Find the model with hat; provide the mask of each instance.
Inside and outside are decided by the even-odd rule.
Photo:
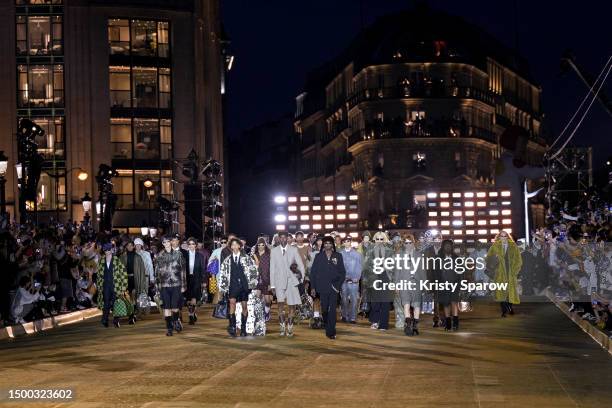
[[[106,327],[108,327],[109,314],[113,307],[116,299],[125,294],[128,288],[128,279],[125,267],[118,257],[113,254],[113,245],[110,243],[106,243],[101,246],[104,254],[98,262],[97,271],[98,303],[98,307],[103,310],[101,323]],[[115,327],[119,327],[119,317],[114,316],[113,323]]]
[[[182,325],[179,319],[179,310],[181,306],[183,294],[186,289],[186,270],[183,256],[179,250],[173,250],[171,242],[172,238],[166,235],[162,240],[163,250],[159,253],[155,259],[155,266],[156,282],[160,295],[164,317],[166,322],[167,336],[172,336],[174,330],[178,332],[182,331]]]
[[[128,290],[131,302],[136,305],[139,296],[144,293],[146,297],[148,290],[148,286],[149,280],[146,271],[144,262],[142,258],[135,250],[135,246],[133,242],[128,242],[125,246],[125,250],[120,258],[126,268],[128,279]],[[129,321],[130,324],[134,324],[136,318],[134,314],[131,314]]]
[[[284,336],[293,337],[293,332],[295,306],[301,304],[301,298],[298,286],[304,280],[305,272],[305,268],[299,253],[296,247],[289,245],[288,240],[288,233],[282,230],[279,234],[279,245],[273,248],[271,252],[270,269],[270,274],[271,288],[274,292],[276,296],[278,304],[279,312],[280,336]],[[288,317],[285,313],[285,305],[288,305]]]
[[[329,236],[323,237],[323,248],[316,256],[312,266],[311,275],[311,283],[314,291],[320,296],[321,306],[326,333],[326,336],[330,339],[336,339],[336,318],[337,296],[346,277],[346,272],[342,254],[336,252],[333,238]]]

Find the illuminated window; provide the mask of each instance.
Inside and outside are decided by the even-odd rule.
[[[333,211],[334,208],[333,205],[325,205],[325,210],[328,211]]]
[[[325,228],[328,229],[333,229],[334,227],[334,225],[332,224],[325,224]]]
[[[342,210],[342,211],[346,210],[346,206],[344,205],[337,205],[336,208],[338,210]]]
[[[478,220],[478,225],[486,225],[487,223],[487,221],[485,220]]]
[[[490,232],[491,234],[495,234],[499,233],[499,229],[491,229]]]
[[[346,196],[340,195],[335,198],[339,201],[343,201],[346,200]]]
[[[471,230],[466,230],[466,234],[469,235],[474,235],[474,230],[469,229]]]
[[[462,235],[463,233],[463,231],[461,230],[454,230],[453,233],[455,235]]]
[[[450,235],[450,230],[442,230],[441,233],[443,235]]]
[[[356,201],[358,198],[358,196],[356,195],[350,195],[349,198],[351,201]]]
[[[504,206],[508,206],[512,204],[511,203],[510,201],[502,201],[502,203],[500,203]]]
[[[486,197],[486,193],[484,192],[478,192],[477,195],[477,197],[481,198],[482,197]]]
[[[479,235],[487,235],[487,230],[485,229],[479,229],[478,232]]]
[[[343,220],[346,219],[346,214],[337,214],[336,218],[339,220]]]
[[[334,196],[328,195],[326,196],[324,196],[324,201],[332,201],[334,200]]]
[[[281,225],[283,224],[279,225],[276,225],[276,230],[280,231],[285,230],[285,225]]]
[[[455,220],[452,222],[453,226],[461,226],[463,224],[461,220]]]
[[[353,213],[349,215],[349,219],[358,219],[358,214],[354,213]]]
[[[498,193],[496,192],[489,192],[489,196],[492,197],[498,197]]]
[[[321,206],[320,205],[316,205],[312,207],[313,211],[319,211],[321,210]]]
[[[433,192],[429,192],[428,194],[427,192],[427,198],[437,198],[437,193]]]
[[[480,207],[484,207],[486,206],[486,202],[479,201],[478,203],[477,201],[477,206]]]
[[[495,219],[491,219],[490,222],[491,225],[497,225],[499,224],[499,220]]]
[[[314,224],[313,226],[313,230],[320,230],[322,228],[321,224]]]
[[[453,194],[452,192],[452,197],[455,198],[459,198],[461,197],[461,193],[455,192]]]
[[[300,229],[302,230],[306,230],[310,229],[310,225],[308,224],[302,224],[301,226],[300,224]]]

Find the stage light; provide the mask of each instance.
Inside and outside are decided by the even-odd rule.
[[[453,233],[455,235],[462,235],[463,233],[463,231],[461,230],[454,230]]]
[[[496,216],[500,213],[499,212],[498,210],[490,210],[489,213],[489,215]]]
[[[500,203],[504,206],[508,206],[511,205],[511,202],[509,201],[503,201]]]
[[[314,215],[313,215],[312,219],[315,220],[321,220],[322,217],[320,216],[322,215],[316,214]]]
[[[332,201],[334,200],[334,196],[329,195],[325,195],[327,196],[324,196],[324,201]]]
[[[454,239],[454,243],[461,243],[464,241],[461,239]]]
[[[450,215],[450,212],[446,211],[443,211],[440,213],[442,217],[446,217]]]
[[[478,232],[479,235],[487,235],[487,230],[485,229],[479,229]]]
[[[453,226],[460,226],[462,225],[462,221],[460,220],[455,220],[452,222]]]
[[[465,207],[472,207],[474,206],[474,202],[472,201],[467,201],[464,203]]]
[[[451,223],[447,220],[443,220],[442,222],[441,220],[441,225],[444,226],[449,226],[450,224]]]
[[[307,202],[309,201],[309,197],[300,197],[300,201],[303,202]]]
[[[478,203],[477,201],[477,206],[480,207],[484,207],[486,206],[486,202],[480,201]]]
[[[301,226],[300,224],[300,229],[302,230],[306,230],[310,229],[310,225],[308,224],[302,224]]]
[[[474,235],[474,230],[466,230],[466,234],[469,235]]]
[[[453,216],[460,216],[458,217],[462,216],[462,211],[453,211]]]
[[[300,211],[309,211],[310,207],[307,205],[304,205],[300,206]]]
[[[438,222],[434,220],[430,220],[428,223],[428,226],[437,226],[438,224]]]
[[[431,211],[427,214],[431,217],[437,217],[437,212],[435,211]]]
[[[511,210],[507,209],[503,210],[502,210],[501,214],[504,215],[509,215],[511,214]]]
[[[285,222],[287,218],[285,215],[281,214],[277,214],[274,218],[275,221],[278,222]]]
[[[334,215],[332,214],[327,214],[324,216],[325,220],[332,220],[334,219]]]
[[[328,229],[333,229],[334,227],[334,225],[332,224],[325,224],[325,228]]]
[[[312,210],[315,211],[319,211],[321,210],[321,206],[320,205],[316,205],[312,207]]]
[[[474,221],[472,220],[468,220],[464,223],[467,225],[474,225]]]
[[[476,196],[480,198],[482,197],[486,197],[486,193],[484,192],[477,192]]]
[[[510,228],[504,228],[504,232],[505,231],[509,234],[513,233],[512,232],[512,229]]]
[[[297,211],[297,206],[288,206],[288,211]]]
[[[321,201],[320,197],[318,196],[314,196],[316,197],[312,197],[312,200],[315,201]]]
[[[450,205],[450,203],[448,202],[441,202],[440,205],[442,207],[449,207]]]
[[[314,224],[313,226],[313,230],[320,230],[321,228],[321,224]]]
[[[278,231],[285,230],[285,225],[276,225],[276,230]]]
[[[499,229],[491,229],[490,232],[492,234],[497,234],[499,233]]]
[[[325,205],[325,207],[324,207],[326,211],[333,211],[334,208],[333,205]]]
[[[457,192],[453,192],[452,195],[453,198],[459,198],[461,197],[461,193]]]
[[[342,232],[339,233],[339,234],[341,238],[344,238],[346,235],[346,233]]]
[[[277,196],[274,198],[274,202],[278,204],[281,204],[286,202],[286,197],[284,196]]]
[[[472,210],[468,211],[465,211],[465,216],[474,216],[474,211],[470,211]]]
[[[358,198],[358,196],[356,195],[350,195],[349,198],[351,201],[356,201]]]
[[[427,192],[427,198],[437,198],[437,193],[433,192],[429,192],[428,194]]]
[[[431,236],[434,237],[439,235],[439,231],[436,229],[432,229],[430,230],[429,231]]]
[[[354,238],[358,238],[358,233],[356,232],[351,232],[349,235]]]
[[[443,235],[450,235],[450,230],[442,230],[441,233]]]
[[[449,197],[449,193],[440,193],[440,198],[447,198]]]
[[[297,216],[295,215],[290,215],[288,218],[289,221],[295,221],[297,220]]]
[[[489,197],[498,197],[498,193],[496,192],[489,192]]]
[[[510,191],[502,191],[501,194],[502,197],[509,197],[511,195]]]
[[[497,225],[499,224],[499,220],[495,219],[491,219],[490,222],[491,225]]]
[[[288,200],[288,202],[295,202],[297,201],[297,197],[289,197]]]
[[[344,205],[337,205],[336,208],[338,210],[342,210],[342,211],[346,210],[346,206]]]
[[[478,225],[486,225],[487,223],[487,221],[485,220],[479,220],[477,221]]]
[[[511,219],[503,219],[502,222],[502,224],[511,224]]]
[[[353,213],[349,215],[349,219],[358,219],[358,214],[354,213]]]
[[[300,218],[300,220],[309,220],[310,218],[310,216],[308,215],[301,215]]]
[[[466,192],[465,194],[464,192],[464,197],[467,198],[472,198],[474,197],[474,193],[472,192]]]
[[[340,195],[335,198],[339,201],[343,201],[346,200],[346,196],[342,195]]]
[[[346,214],[337,214],[336,218],[339,220],[345,220],[346,218]]]

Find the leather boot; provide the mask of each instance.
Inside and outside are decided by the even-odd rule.
[[[507,313],[507,308],[506,303],[505,301],[500,303],[501,311],[501,317],[504,318],[505,318]]]
[[[195,308],[193,305],[189,305],[188,307],[189,319],[189,323],[190,325],[194,325],[195,323]]]
[[[413,319],[412,322],[412,331],[413,335],[419,335],[418,325],[419,321],[419,319]]]
[[[166,336],[172,336],[173,334],[173,320],[172,316],[166,316],[165,318],[167,331]]]
[[[433,328],[435,328],[439,327],[439,317],[438,315],[434,315],[433,318]]]
[[[407,336],[411,336],[413,335],[412,328],[412,319],[408,317],[405,318],[404,334]]]
[[[288,319],[287,330],[287,337],[293,337],[294,333],[294,319],[293,317],[289,317]]]
[[[453,316],[452,319],[452,330],[454,331],[458,331],[459,329],[459,317],[457,316]]]
[[[179,312],[173,312],[172,315],[174,323],[174,330],[178,333],[182,331],[183,327],[179,317]]]
[[[286,326],[285,317],[283,313],[279,314],[279,320],[280,332],[279,334],[281,337],[286,335]]]
[[[242,317],[241,322],[240,336],[242,337],[246,337],[247,335],[246,325],[248,316],[243,314],[241,317]]]
[[[231,337],[236,337],[236,315],[234,314],[230,314],[229,317],[229,324],[227,329],[228,333]]]
[[[452,321],[451,317],[446,317],[445,320],[445,331],[449,331],[452,330]]]

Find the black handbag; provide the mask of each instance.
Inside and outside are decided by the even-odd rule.
[[[222,297],[214,307],[213,312],[213,314],[212,314],[214,318],[223,319],[227,319],[228,313],[228,304],[227,295],[226,295]]]

